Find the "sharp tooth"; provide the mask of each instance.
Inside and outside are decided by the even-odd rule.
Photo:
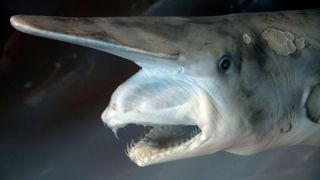
[[[131,149],[129,144],[128,143],[125,151],[125,153],[129,158],[129,153],[130,149]]]
[[[133,148],[134,144],[135,144],[133,140],[131,140],[130,145],[130,149]]]
[[[113,128],[112,130],[114,134],[114,135],[119,141],[119,138],[117,132],[119,128]]]

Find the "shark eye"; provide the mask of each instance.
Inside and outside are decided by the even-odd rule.
[[[231,65],[230,58],[228,56],[224,56],[219,60],[218,65],[218,69],[222,72],[226,72],[230,66]]]

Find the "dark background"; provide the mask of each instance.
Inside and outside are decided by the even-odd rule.
[[[0,2],[0,98],[0,180],[33,179],[66,179],[70,180],[93,179],[186,179],[287,179],[320,179],[320,152],[318,148],[302,146],[281,148],[267,151],[248,157],[238,156],[222,152],[211,155],[172,162],[141,168],[133,164],[125,155],[124,151],[127,142],[141,133],[141,128],[134,126],[119,131],[120,140],[116,139],[111,131],[105,127],[100,119],[100,115],[108,104],[109,99],[115,88],[138,70],[137,66],[123,59],[98,51],[78,46],[32,36],[15,31],[9,24],[10,15],[21,14],[88,17],[93,16],[134,16],[138,15],[179,16],[215,15],[242,12],[281,10],[314,8],[318,7],[315,2],[310,0],[296,1],[236,0],[58,0],[49,0],[45,1],[35,0],[13,0]]]

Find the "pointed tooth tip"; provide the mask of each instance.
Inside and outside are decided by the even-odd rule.
[[[117,133],[118,129],[119,128],[112,128],[112,130],[116,138],[119,140],[119,137]]]
[[[105,126],[110,129],[111,129],[114,134],[114,135],[119,141],[118,131],[120,128],[124,128],[127,124],[123,125],[119,125],[113,126],[109,124],[104,122]]]
[[[101,116],[101,118],[103,122],[104,126],[112,130],[114,134],[114,135],[118,140],[119,138],[119,137],[117,133],[118,129],[122,127],[123,126],[113,126],[110,124],[110,120],[108,120],[107,116],[106,118],[106,113],[104,112]]]

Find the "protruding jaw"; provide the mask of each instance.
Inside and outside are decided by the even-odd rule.
[[[228,132],[229,127],[225,124],[219,122],[221,118],[215,104],[205,91],[197,86],[199,82],[193,80],[187,81],[188,78],[184,78],[171,75],[163,75],[166,79],[162,79],[153,73],[149,76],[143,70],[137,74],[119,87],[111,98],[110,104],[104,112],[102,116],[103,121],[116,133],[117,129],[125,126],[128,124],[135,124],[153,127],[141,139],[136,142],[132,142],[127,149],[127,154],[137,165],[142,166],[196,156],[212,153],[226,148],[234,137],[234,132]],[[215,127],[218,123],[221,127]]]

